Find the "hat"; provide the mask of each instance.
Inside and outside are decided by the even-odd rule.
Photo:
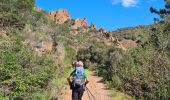
[[[84,65],[82,61],[80,61],[76,64],[79,66],[82,66],[83,68]]]

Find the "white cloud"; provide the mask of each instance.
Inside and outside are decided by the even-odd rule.
[[[158,0],[111,0],[113,5],[121,4],[123,7],[138,7],[136,6],[140,3],[151,3],[156,1]]]
[[[122,0],[122,5],[125,7],[135,7],[138,3],[140,1],[136,0]]]
[[[113,5],[120,4],[125,7],[136,7],[139,2],[139,0],[112,0],[112,3]]]

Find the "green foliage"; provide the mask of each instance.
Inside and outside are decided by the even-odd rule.
[[[0,92],[0,100],[8,100],[8,98],[3,96],[2,92],[1,94]]]
[[[0,3],[1,8],[0,9],[0,16],[1,24],[0,24],[2,28],[7,28],[14,27],[19,29],[23,29],[25,24],[24,20],[25,21],[26,21],[25,16],[29,15],[29,14],[32,9],[34,5],[34,0],[1,0]]]
[[[76,56],[75,51],[75,50],[67,45],[65,45],[65,54],[66,52],[65,56],[65,60],[64,58],[65,64],[70,65],[71,64],[73,59],[75,59],[75,54]]]
[[[120,50],[113,48],[101,49],[103,48],[107,48],[102,45],[101,47],[97,45],[95,46],[90,47],[86,49],[79,50],[78,55],[77,57],[85,62],[87,61],[91,61],[93,63],[97,64],[98,67],[96,68],[95,69],[98,74],[98,75],[103,76],[104,80],[111,86],[116,87],[117,89],[125,91],[128,94],[134,96],[139,99],[141,98],[150,99],[160,99],[165,100],[170,98],[170,88],[169,84],[170,80],[168,77],[170,77],[168,73],[170,73],[170,58],[169,54],[170,54],[169,50],[170,38],[169,30],[167,28],[169,24],[169,22],[166,22],[162,23],[158,23],[148,27],[142,28],[139,27],[134,29],[136,33],[134,33],[132,37],[131,34],[133,33],[127,33],[121,34],[116,33],[114,34],[123,39],[123,38],[130,37],[131,40],[135,36],[134,40],[140,40],[140,41],[137,48],[128,50],[125,53]],[[117,31],[114,32],[124,32],[119,30]]]
[[[170,85],[167,83],[170,83],[170,56],[170,45],[169,47],[170,41],[170,21],[169,17],[170,5],[169,1],[167,0],[165,8],[160,10],[152,9],[154,13],[158,14],[161,18],[158,23],[148,26],[141,26],[133,28],[120,29],[113,32],[119,39],[130,39],[138,41],[138,47],[133,49],[128,50],[125,52],[123,52],[114,48],[101,49],[101,47],[93,46],[87,49],[80,50],[78,53],[78,58],[86,62],[88,60],[97,65],[96,71],[99,75],[103,76],[105,81],[111,86],[116,87],[116,88],[124,91],[128,94],[134,96],[137,100],[142,98],[150,100],[155,99],[166,100],[170,99]],[[102,48],[107,48],[103,46]]]
[[[170,31],[169,14],[169,3],[167,0],[165,9],[157,10],[152,9],[152,12],[159,14],[161,18],[160,22],[150,26],[141,26],[133,28],[120,29],[112,33],[120,39],[128,39],[137,40],[139,46],[137,48],[128,50],[124,52],[111,46],[106,46],[103,42],[103,38],[97,31],[92,31],[85,33],[80,33],[73,37],[69,32],[69,28],[73,23],[73,21],[68,21],[61,25],[56,25],[49,17],[47,12],[43,11],[37,12],[32,10],[34,4],[34,0],[0,0],[0,22],[1,28],[8,28],[12,29],[6,34],[11,38],[11,43],[5,44],[0,40],[1,45],[0,48],[0,99],[5,100],[7,96],[16,99],[50,99],[53,97],[57,98],[56,94],[60,92],[65,82],[64,78],[69,65],[70,65],[76,54],[75,53],[77,48],[85,48],[78,51],[77,59],[83,61],[87,67],[90,62],[96,67],[95,70],[97,71],[98,75],[103,76],[105,81],[111,86],[124,91],[128,94],[137,97],[135,98],[154,99],[170,99],[170,87],[168,83],[170,83],[169,75],[170,71],[169,63],[170,59],[170,44],[169,35]],[[64,43],[65,50],[64,64],[61,62],[57,65],[52,61],[48,59],[45,55],[39,56],[32,51],[31,47],[25,45],[20,41],[29,40],[35,46],[42,41],[50,38],[51,35],[53,41]],[[13,42],[16,37],[18,39]],[[68,66],[64,68],[60,66]],[[53,92],[54,88],[56,92]]]
[[[14,43],[6,45],[3,45],[0,50],[0,62],[1,60],[0,69],[0,81],[1,81],[0,85],[1,91],[0,91],[3,95],[4,96],[9,96],[13,98],[19,98],[17,97],[23,98],[27,96],[31,96],[34,92],[39,91],[45,88],[52,77],[53,77],[54,73],[54,65],[52,61],[48,60],[45,56],[41,56],[41,57],[33,53],[33,51],[28,47],[30,46],[26,46],[21,43],[20,40],[16,40]]]
[[[56,25],[49,17],[48,12],[42,11],[38,12],[33,10],[34,4],[34,0],[1,0],[0,3],[1,8],[0,9],[0,19],[1,23],[0,24],[3,29],[8,32],[6,33],[10,39],[9,44],[1,44],[6,42],[0,40],[1,45],[0,48],[0,99],[5,99],[6,97],[12,99],[38,99],[36,100],[43,99],[50,99],[54,97],[57,98],[60,91],[63,87],[65,82],[64,69],[62,66],[67,66],[72,62],[72,58],[75,54],[74,50],[68,46],[66,46],[66,55],[64,63],[62,61],[57,64],[58,61],[54,62],[48,59],[55,53],[51,51],[51,55],[44,54],[40,56],[40,55],[36,54],[32,48],[39,46],[43,41],[52,39],[52,43],[54,41],[57,47],[57,42],[64,42],[66,40],[65,38],[61,41],[57,38],[58,34],[62,34],[65,36],[67,36],[69,32],[69,26],[72,22],[67,22],[62,25]],[[22,43],[28,42],[27,41],[31,42],[31,46],[27,44],[28,46]]]
[[[121,86],[121,82],[120,78],[116,75],[115,74],[112,78],[112,83],[113,81],[112,85],[113,83],[114,87],[120,88]]]
[[[160,18],[154,18],[154,21],[157,22],[163,22],[170,21],[170,1],[168,0],[164,0],[165,2],[165,8],[162,8],[158,10],[155,8],[151,7],[150,9],[151,13],[154,13],[160,16]]]
[[[89,60],[94,63],[98,63],[97,67],[98,66],[96,70],[98,74],[98,75],[103,76],[105,81],[110,84],[108,85],[114,87],[115,87],[120,90],[124,90],[127,94],[134,96],[137,98],[155,99],[157,98],[161,99],[165,99],[169,98],[169,93],[170,95],[169,88],[170,88],[168,84],[169,80],[170,67],[169,66],[169,58],[167,58],[167,55],[163,55],[150,45],[146,45],[145,47],[139,46],[138,48],[129,50],[130,51],[124,52],[120,51],[116,49],[112,48],[109,50],[104,50],[97,48],[92,49],[92,47],[86,50],[86,49],[82,50],[78,52],[78,58],[83,60],[84,61]]]
[[[58,31],[56,31],[60,34],[62,34],[62,36],[68,36],[69,34],[68,35],[69,31],[69,26],[70,26],[72,22],[70,21],[66,21],[68,22],[63,23],[65,24],[59,25]]]
[[[121,42],[122,39],[126,39],[137,40],[139,42],[143,42],[147,41],[147,40],[149,36],[149,33],[148,35],[150,28],[153,26],[149,25],[147,26],[142,26],[132,27],[119,29],[115,31],[113,31],[113,33]]]

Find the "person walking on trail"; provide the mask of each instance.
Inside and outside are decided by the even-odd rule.
[[[73,61],[72,64],[72,68],[75,69],[78,63],[77,61]]]
[[[67,78],[68,82],[69,82],[70,88],[72,91],[72,100],[83,100],[81,99],[85,90],[85,87],[88,82],[89,82],[88,78],[88,74],[84,71],[83,63],[84,62],[81,61],[77,62],[74,70],[72,70]]]

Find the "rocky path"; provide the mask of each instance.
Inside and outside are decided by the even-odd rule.
[[[112,90],[108,90],[105,84],[102,83],[102,78],[97,76],[92,72],[90,71],[88,71],[89,77],[90,82],[88,83],[87,87],[93,95],[94,95],[95,99],[90,95],[90,98],[86,89],[86,91],[85,91],[83,95],[83,99],[81,100],[129,100],[129,99],[125,97],[123,93],[120,93]],[[63,94],[63,98],[60,100],[71,100],[71,89],[70,91],[69,87],[67,87]]]

